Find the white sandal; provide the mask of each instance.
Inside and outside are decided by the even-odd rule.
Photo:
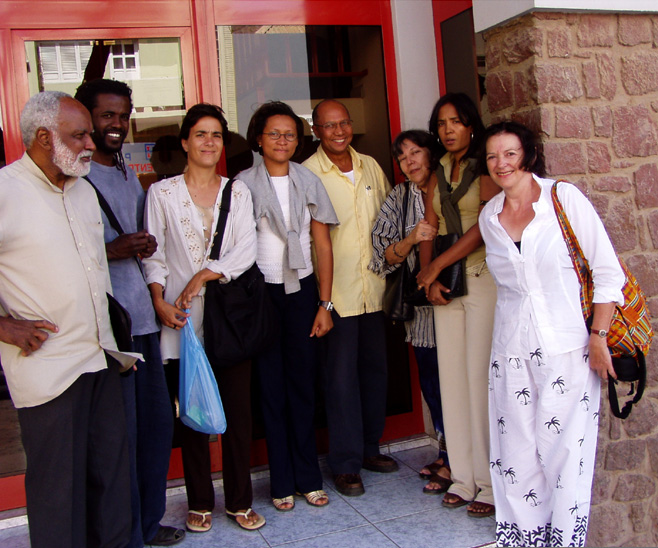
[[[233,512],[226,510],[226,513],[229,518],[233,520],[242,528],[248,530],[255,530],[259,529],[264,526],[266,522],[264,517],[253,512],[252,508],[248,508],[247,510],[243,511]],[[246,519],[251,513],[258,515],[258,518],[256,522],[252,524],[248,523],[240,523],[237,519],[238,517],[242,517]]]
[[[324,490],[317,490],[312,492],[304,493],[296,493],[300,496],[305,497],[308,504],[317,507],[321,507],[326,506],[329,502],[329,498],[327,494]],[[326,499],[326,502],[319,504],[322,499]]]
[[[285,512],[293,510],[295,505],[294,499],[292,495],[281,498],[272,498],[272,502],[276,510],[283,512]],[[291,506],[287,508],[282,506],[285,504],[290,504]]]
[[[212,527],[212,511],[202,511],[188,510],[188,518],[186,522],[186,527],[189,531],[201,533],[209,531]],[[196,525],[191,523],[189,519],[190,514],[197,516],[202,517],[201,525]],[[203,526],[207,523],[208,527]]]

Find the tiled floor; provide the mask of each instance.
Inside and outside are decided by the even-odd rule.
[[[325,508],[315,508],[307,505],[304,499],[296,497],[296,508],[291,512],[277,512],[270,503],[268,475],[266,471],[254,473],[254,509],[266,517],[268,524],[257,532],[244,531],[225,517],[221,481],[216,482],[217,504],[213,514],[213,526],[210,532],[199,534],[189,533],[179,546],[186,548],[214,547],[231,548],[267,548],[284,546],[288,548],[468,548],[485,545],[494,541],[495,523],[493,518],[472,518],[467,516],[465,507],[454,509],[443,508],[440,503],[441,496],[422,494],[423,481],[416,472],[435,457],[437,450],[425,438],[393,444],[386,448],[400,464],[400,471],[390,474],[380,474],[364,471],[362,475],[366,489],[365,495],[358,497],[344,497],[334,491],[330,473],[322,458],[321,463],[326,489],[332,502]],[[20,518],[0,520],[0,546],[10,548],[29,548],[26,525],[8,526],[22,523]],[[183,488],[169,489],[166,515],[162,522],[169,525],[183,526],[187,509]]]

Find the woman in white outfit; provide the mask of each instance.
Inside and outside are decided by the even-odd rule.
[[[497,525],[496,534],[498,546],[583,546],[586,538],[597,439],[600,380],[614,374],[606,338],[615,304],[623,302],[621,290],[625,278],[605,230],[590,202],[570,183],[558,183],[557,193],[594,276],[594,313],[590,335],[583,319],[579,295],[580,286],[557,219],[551,197],[552,180],[540,178],[545,172],[540,142],[530,130],[515,122],[504,122],[490,127],[485,134],[486,150],[482,163],[503,192],[490,200],[478,219],[486,245],[487,263],[498,288],[490,369],[489,401],[492,473]]]

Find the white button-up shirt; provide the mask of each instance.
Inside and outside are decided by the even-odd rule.
[[[588,346],[588,332],[583,319],[579,296],[580,285],[567,249],[551,199],[551,188],[554,181],[533,176],[541,188],[541,196],[533,205],[535,217],[523,231],[520,252],[499,221],[498,216],[504,205],[505,195],[501,192],[491,200],[483,210],[479,218],[480,229],[486,245],[486,261],[496,283],[498,292],[493,335],[493,352],[510,357],[525,357],[536,349],[528,347],[528,327],[531,323],[537,332],[543,352],[550,357]],[[612,245],[601,221],[590,202],[575,186],[561,182],[558,186],[558,195],[591,269],[594,283],[594,303],[623,302],[622,288],[625,278]]]

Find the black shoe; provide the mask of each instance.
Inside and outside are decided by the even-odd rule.
[[[144,543],[147,546],[172,546],[182,541],[186,535],[184,530],[169,526],[163,526],[161,524],[154,537],[149,541]]]
[[[365,493],[363,483],[359,474],[334,474],[334,481],[336,490],[343,495],[348,496],[359,496]]]
[[[364,458],[363,464],[363,468],[367,470],[382,473],[391,473],[397,471],[399,467],[398,463],[391,457],[380,454],[370,457]]]

